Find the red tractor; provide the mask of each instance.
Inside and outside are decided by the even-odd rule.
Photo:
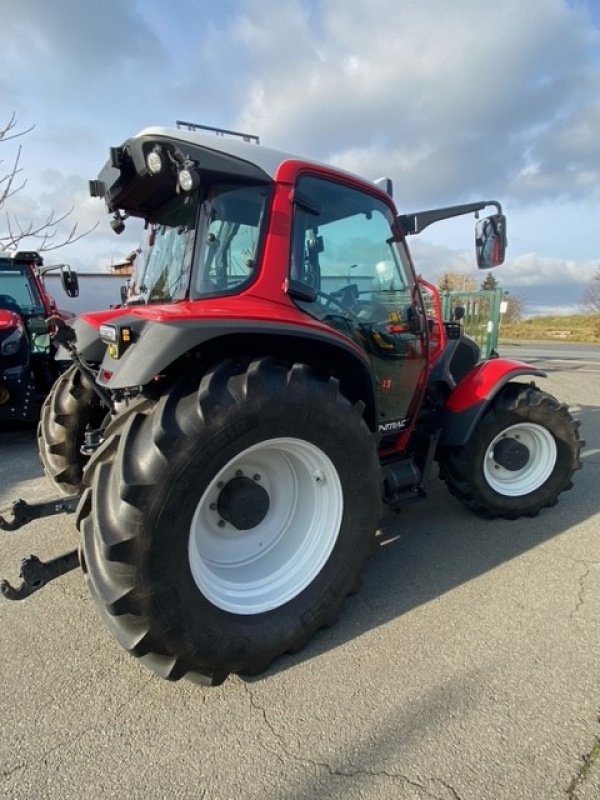
[[[216,686],[231,673],[256,674],[281,654],[301,649],[317,630],[334,622],[343,599],[356,588],[384,509],[424,493],[435,463],[453,495],[482,517],[534,516],[567,489],[580,462],[578,429],[565,406],[530,383],[530,376],[545,374],[522,362],[496,359],[481,363],[477,346],[463,334],[460,323],[442,321],[437,289],[417,277],[406,240],[434,221],[493,207],[494,213],[476,224],[476,252],[480,269],[503,262],[507,223],[497,202],[482,202],[399,216],[388,179],[373,183],[346,172],[234,138],[212,136],[185,129],[148,128],[115,148],[90,193],[105,200],[117,233],[131,216],[144,219],[148,235],[123,307],[82,316],[58,332],[63,355],[73,361],[45,401],[39,435],[40,454],[48,476],[66,496],[61,502],[31,506],[19,500],[4,527],[16,528],[34,516],[75,509],[81,549],[46,564],[30,559],[23,565],[21,588],[3,584],[4,596],[20,598],[79,561],[101,618],[119,643],[162,677],[174,680],[187,676]]]
[[[33,421],[38,419],[41,405],[59,373],[59,364],[55,359],[56,349],[49,334],[49,320],[58,317],[67,320],[71,315],[57,309],[56,300],[47,292],[43,277],[48,271],[60,269],[63,288],[69,297],[78,296],[78,280],[76,274],[66,265],[44,266],[42,258],[38,252],[30,251],[0,252],[0,421]]]

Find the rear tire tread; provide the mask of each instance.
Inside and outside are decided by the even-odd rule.
[[[261,358],[244,364],[231,360],[220,363],[194,386],[183,380],[153,406],[145,406],[127,415],[127,419],[115,418],[108,430],[106,441],[96,452],[88,465],[85,478],[92,484],[92,503],[87,492],[78,509],[78,526],[83,535],[83,556],[87,569],[86,579],[104,621],[121,645],[161,677],[176,680],[186,675],[197,681],[218,685],[231,673],[256,673],[265,669],[281,654],[304,648],[317,629],[334,624],[342,598],[356,589],[360,570],[371,550],[371,537],[363,536],[361,550],[355,557],[356,566],[344,574],[344,595],[330,604],[320,599],[314,618],[298,621],[288,637],[269,652],[249,650],[238,655],[220,655],[218,646],[213,657],[196,655],[186,643],[185,624],[178,630],[165,624],[155,607],[156,599],[145,563],[147,545],[144,540],[144,530],[155,511],[148,511],[148,497],[152,504],[152,487],[159,489],[170,459],[186,451],[192,436],[211,424],[210,415],[221,415],[233,405],[241,406],[254,396],[254,402],[265,390],[270,398],[289,385],[302,392],[321,392],[330,404],[334,396],[341,413],[351,417],[365,449],[378,441],[363,422],[361,405],[352,406],[340,393],[337,380],[322,381],[304,363],[286,367],[270,358]],[[378,521],[381,503],[379,482],[373,481],[364,492],[368,502],[364,514]],[[365,472],[379,470],[376,449],[373,445],[372,462],[361,464]],[[272,403],[261,404],[261,416],[270,414]]]

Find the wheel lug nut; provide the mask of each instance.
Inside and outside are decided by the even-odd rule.
[[[254,474],[253,476],[253,480],[256,482],[260,481],[261,477],[260,474]]]
[[[211,511],[212,509],[213,511],[217,509],[217,504],[213,502],[212,504],[211,502],[209,507]]]
[[[225,522],[224,520],[220,519],[217,524],[219,528],[224,528],[226,523]]]
[[[223,481],[219,481],[217,484],[217,488],[220,489],[224,488],[224,484],[225,485]]]
[[[237,469],[235,474],[237,478],[238,477],[242,477],[243,475],[243,471],[241,469]]]

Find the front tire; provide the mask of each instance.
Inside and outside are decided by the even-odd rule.
[[[470,438],[462,448],[445,448],[440,454],[441,474],[452,494],[473,511],[489,518],[500,517],[515,519],[521,516],[536,516],[543,507],[555,505],[560,494],[572,487],[572,475],[581,465],[579,458],[582,443],[577,432],[579,424],[572,419],[566,406],[558,402],[555,398],[533,386],[509,383],[494,400],[477,425]]]
[[[245,367],[228,360],[195,383],[182,380],[154,406],[129,415],[121,427],[116,419],[107,429],[105,442],[93,458],[85,475],[92,485],[81,502],[79,525],[83,535],[83,557],[90,591],[108,628],[123,646],[161,676],[174,680],[186,675],[217,685],[230,673],[260,673],[280,654],[301,649],[318,629],[334,622],[343,599],[356,585],[361,568],[372,547],[381,510],[379,466],[375,439],[363,420],[360,407],[353,407],[340,392],[335,379],[323,380],[304,364],[288,368],[270,359],[257,359]]]

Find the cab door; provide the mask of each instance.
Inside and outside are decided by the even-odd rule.
[[[376,383],[380,431],[384,434],[396,434],[410,425],[411,404],[422,381],[426,363],[426,342],[421,301],[407,254],[394,229],[394,215],[386,204],[369,193],[319,177],[303,176],[298,180],[294,218],[291,278],[315,291],[316,300],[299,302],[306,312],[344,333],[368,353]]]

